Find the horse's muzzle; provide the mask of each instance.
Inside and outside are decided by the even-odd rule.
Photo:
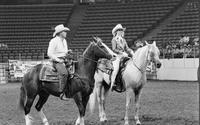
[[[161,66],[161,63],[157,63],[156,66],[158,68],[162,67]]]

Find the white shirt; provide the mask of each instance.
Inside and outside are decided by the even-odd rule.
[[[51,42],[50,40],[47,54],[48,55],[50,59],[55,60],[55,61],[58,60],[58,57],[62,57],[66,56],[66,55],[68,52],[68,47],[67,43],[65,39],[62,40],[60,37],[56,36],[55,38],[51,39]]]

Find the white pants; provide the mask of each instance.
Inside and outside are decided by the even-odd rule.
[[[113,71],[111,75],[111,90],[115,82],[115,80],[119,70],[120,61],[122,57],[125,57],[122,55],[118,55],[118,56],[114,62],[113,60]],[[127,55],[127,57],[128,57],[128,56]]]

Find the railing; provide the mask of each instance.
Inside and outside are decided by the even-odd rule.
[[[6,84],[8,81],[8,69],[7,71],[8,67],[8,64],[6,63],[0,63],[0,84]]]
[[[179,49],[167,48],[169,49],[160,49],[160,58],[164,59],[167,58],[167,59],[174,58],[198,58],[199,56],[199,46],[192,46],[188,47],[182,47]]]

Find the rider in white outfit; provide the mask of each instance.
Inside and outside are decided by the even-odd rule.
[[[132,57],[134,56],[134,52],[129,48],[126,41],[124,37],[124,32],[126,29],[127,28],[123,28],[121,24],[117,24],[113,29],[112,31],[113,37],[112,42],[111,40],[112,46],[112,50],[116,53],[118,54],[119,58],[124,57]],[[112,89],[114,85],[115,87],[115,79],[117,75],[119,68],[120,58],[119,61],[114,61],[113,63],[113,67],[114,69],[112,73],[111,80],[111,89]]]

